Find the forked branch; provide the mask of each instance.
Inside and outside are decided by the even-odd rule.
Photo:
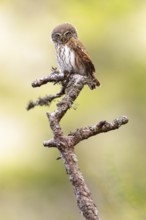
[[[53,139],[45,141],[43,143],[45,147],[56,147],[59,151],[61,156],[60,157],[63,161],[68,175],[71,183],[72,183],[78,206],[82,214],[86,220],[99,220],[98,210],[91,197],[91,193],[86,184],[82,174],[78,166],[77,159],[74,149],[75,145],[84,140],[95,135],[117,129],[122,125],[127,124],[128,120],[126,116],[122,116],[112,121],[114,122],[101,121],[92,126],[87,127],[78,129],[74,132],[69,133],[68,135],[64,135],[63,130],[60,125],[60,121],[65,114],[71,107],[77,97],[87,82],[87,78],[78,74],[66,75],[59,73],[55,69],[55,72],[50,74],[48,77],[41,78],[40,80],[35,80],[32,84],[33,87],[39,87],[49,82],[60,83],[62,87],[61,88],[60,92],[54,95],[47,96],[43,98],[40,98],[34,102],[32,101],[28,103],[27,109],[29,110],[34,107],[38,105],[49,105],[53,100],[62,96],[62,100],[57,103],[57,106],[55,111],[51,113],[47,113],[48,120],[54,136]]]

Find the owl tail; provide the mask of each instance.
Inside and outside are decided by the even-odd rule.
[[[90,76],[87,82],[87,84],[91,90],[95,89],[97,89],[95,88],[100,86],[100,82],[96,79],[94,75]]]

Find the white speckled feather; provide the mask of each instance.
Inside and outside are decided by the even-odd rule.
[[[66,63],[69,67],[71,65],[73,68],[75,61],[75,59],[74,52],[70,50],[70,49],[66,44],[65,47],[65,53],[66,59]]]

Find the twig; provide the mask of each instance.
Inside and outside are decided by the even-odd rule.
[[[37,80],[33,81],[31,85],[32,85],[33,88],[39,87],[43,85],[48,83],[49,82],[54,82],[54,84],[61,83],[63,83],[65,80],[65,74],[61,73],[60,73],[55,69],[57,68],[53,68],[51,69],[55,72],[53,72],[49,75],[45,77],[43,77]],[[39,98],[35,101],[29,101],[28,105],[27,105],[26,109],[29,110],[37,106],[49,106],[53,100],[62,96],[63,94],[64,96],[64,87],[62,87],[60,91],[60,92],[56,93],[58,94],[46,96],[42,98],[41,97]]]
[[[127,123],[128,123],[128,118],[125,116],[120,116],[120,117],[114,120],[112,121],[114,122],[101,121],[95,125],[83,128],[78,129],[74,132],[69,133],[65,138],[67,139],[67,142],[71,142],[70,147],[72,147],[78,144],[79,142],[89,138],[98,134],[103,133],[117,129],[121,126]],[[45,147],[55,147],[59,148],[58,147],[57,141],[56,143],[54,139],[50,139],[52,140],[44,141],[44,143],[43,143]]]
[[[33,81],[32,83],[32,87],[39,87],[43,85],[48,83],[49,82],[55,82],[56,83],[64,80],[65,75],[62,73],[60,73],[56,71],[57,72],[52,72],[51,74],[45,77],[43,77],[38,80]]]

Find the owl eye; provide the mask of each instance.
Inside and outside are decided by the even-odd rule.
[[[61,34],[59,33],[53,33],[52,36],[52,40],[55,42],[59,42],[57,41],[61,39]]]
[[[71,36],[71,32],[69,31],[67,31],[67,33],[66,31],[64,35],[68,37]]]
[[[59,39],[60,37],[61,39],[61,34],[60,33],[56,33],[55,36],[55,38]]]

